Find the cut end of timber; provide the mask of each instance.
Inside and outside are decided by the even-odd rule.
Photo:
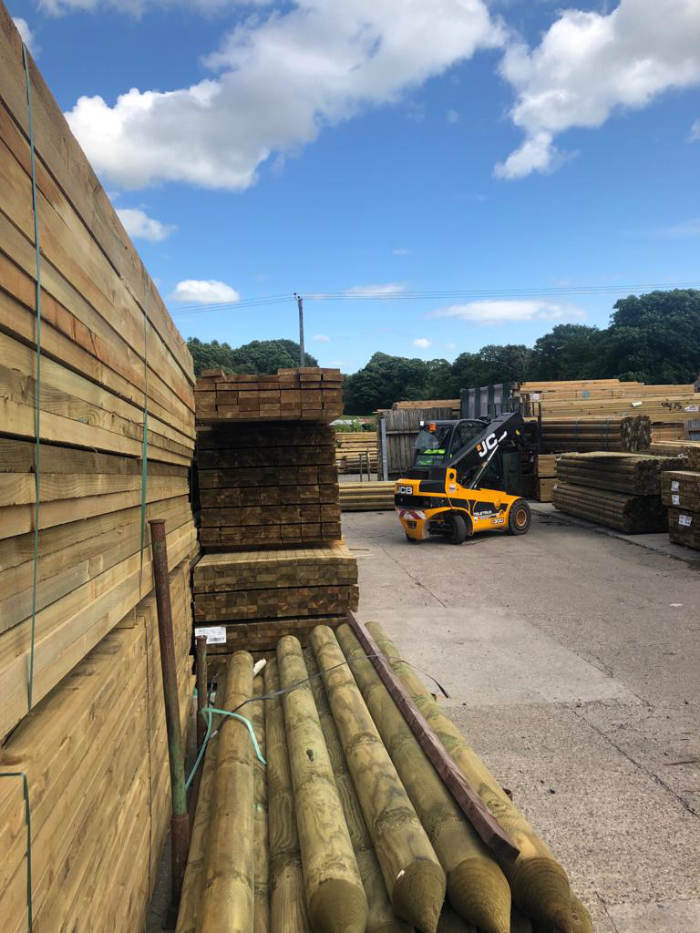
[[[593,933],[593,926],[591,918],[587,910],[581,901],[576,896],[572,895],[572,925],[570,929],[570,933]]]
[[[449,901],[456,912],[466,921],[485,933],[510,933],[511,903],[511,893],[509,884],[503,873],[495,862],[485,858],[472,858],[464,860],[447,874],[447,889]]]
[[[525,859],[517,859],[511,878],[511,886],[519,906],[523,912],[541,922],[549,923],[562,933],[585,933],[587,927],[581,925],[583,919],[581,911],[585,909],[574,899],[566,873],[553,859],[545,857],[534,857]]]
[[[392,896],[392,906],[397,916],[409,923],[422,933],[435,933],[445,898],[446,886],[445,873],[437,862],[426,859],[417,859],[401,873],[394,884]]]
[[[308,906],[308,915],[311,929],[316,933],[364,933],[367,925],[368,907],[364,889],[347,881],[332,879],[323,883],[312,897]]]

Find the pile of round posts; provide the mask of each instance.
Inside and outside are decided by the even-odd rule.
[[[552,495],[553,504],[558,510],[595,523],[618,530],[626,534],[637,534],[661,532],[666,529],[666,509],[663,505],[659,496],[637,496],[579,485],[557,482]]]
[[[572,451],[619,451],[634,452],[646,450],[650,446],[652,429],[650,419],[644,415],[632,417],[577,417],[543,418],[542,423],[542,452],[554,453]]]
[[[603,452],[561,454],[557,459],[556,464],[557,477],[564,483],[614,491],[636,496],[660,496],[660,478],[663,471],[681,469],[685,458],[642,454],[630,454]]]
[[[341,511],[385,511],[394,509],[394,497],[395,483],[391,481],[344,483],[339,484],[339,495]]]
[[[369,623],[368,628],[405,688],[461,771],[521,852],[515,862],[503,861],[501,867],[509,881],[514,901],[522,912],[547,929],[552,928],[565,933],[592,933],[592,924],[586,910],[572,892],[566,873],[478,756],[474,752],[456,727],[441,711],[427,689],[409,666],[401,659],[396,647],[387,637],[378,623]]]

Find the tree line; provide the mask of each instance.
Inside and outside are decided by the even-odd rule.
[[[611,378],[648,383],[693,383],[700,369],[700,291],[691,289],[654,292],[620,299],[615,305],[607,329],[577,324],[560,324],[536,341],[532,348],[521,344],[487,345],[478,351],[461,353],[452,363],[444,359],[425,360],[375,353],[364,367],[344,379],[345,411],[349,414],[367,414],[379,408],[389,407],[397,400],[457,398],[461,389],[495,383],[548,380]],[[196,374],[209,367],[244,373],[274,373],[278,368],[298,366],[300,346],[292,340],[255,341],[237,348],[215,341],[206,344],[193,337],[186,341],[194,359]],[[316,358],[306,353],[305,365],[318,365]]]

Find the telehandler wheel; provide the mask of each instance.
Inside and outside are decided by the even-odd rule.
[[[449,526],[448,539],[451,544],[460,545],[465,541],[468,533],[467,523],[464,517],[458,513],[452,513],[448,518]]]
[[[510,508],[507,532],[512,535],[522,535],[528,532],[531,522],[531,511],[527,502],[523,499],[517,499]]]

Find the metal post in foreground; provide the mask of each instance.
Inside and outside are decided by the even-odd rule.
[[[205,635],[198,635],[195,639],[195,665],[197,696],[197,749],[200,750],[206,733],[206,724],[202,712],[208,704],[208,682],[207,659],[207,640]]]
[[[161,663],[169,752],[172,804],[171,829],[172,902],[175,912],[179,903],[188,854],[190,838],[190,827],[185,786],[184,759],[179,710],[178,692],[170,594],[165,524],[164,520],[156,519],[150,521],[153,570],[157,610]]]

